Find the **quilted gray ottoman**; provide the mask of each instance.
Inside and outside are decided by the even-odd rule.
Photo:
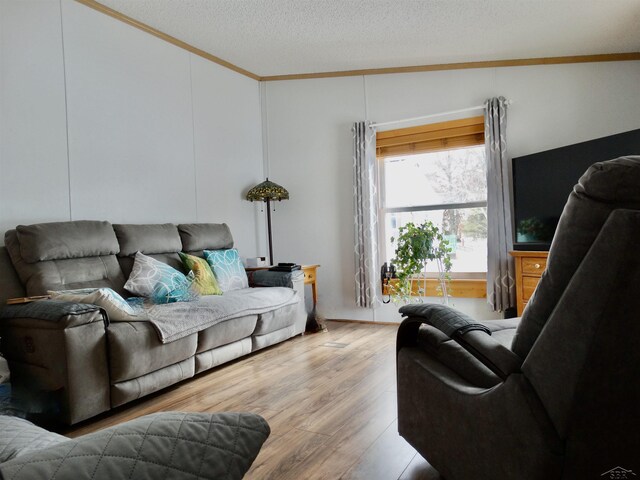
[[[146,416],[94,433],[71,439],[47,431],[21,418],[0,415],[0,475],[4,480],[85,479],[105,480],[130,479],[241,479],[250,467],[270,433],[269,425],[261,416],[249,413],[220,413],[216,414],[196,413],[165,412]]]

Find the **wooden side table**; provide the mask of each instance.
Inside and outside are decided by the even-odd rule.
[[[517,315],[521,316],[525,306],[532,295],[540,280],[540,278],[546,267],[548,252],[542,251],[511,251],[510,254],[515,260],[516,289],[517,305]]]
[[[317,302],[316,269],[321,265],[316,264],[314,265],[305,265],[301,266],[302,270],[304,274],[304,285],[311,284],[313,303],[314,307],[316,306]]]
[[[317,303],[317,289],[316,276],[317,276],[316,269],[321,265],[317,264],[312,265],[302,265],[301,269],[304,275],[304,285],[311,285],[313,301],[314,308]],[[249,272],[261,270],[268,270],[272,266],[264,266],[262,267],[246,267],[245,270]]]

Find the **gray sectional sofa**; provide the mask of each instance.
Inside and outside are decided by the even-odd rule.
[[[0,350],[9,362],[13,386],[35,397],[45,397],[66,423],[73,424],[186,379],[211,368],[302,333],[306,323],[302,274],[289,278],[288,287],[274,287],[263,293],[275,296],[285,288],[293,289],[295,296],[287,305],[275,303],[269,307],[253,310],[240,310],[221,321],[209,321],[206,316],[223,302],[256,292],[252,287],[229,296],[204,296],[188,305],[200,318],[202,329],[164,344],[150,321],[109,321],[105,312],[97,306],[45,300],[19,306],[5,307],[0,311]],[[20,226],[5,233],[5,247],[0,247],[0,305],[4,305],[7,298],[45,294],[49,290],[107,287],[125,296],[124,285],[133,265],[133,257],[138,251],[183,271],[178,251],[202,257],[202,251],[231,248],[234,242],[227,224],[143,225],[113,225],[108,222],[90,221],[74,221]]]

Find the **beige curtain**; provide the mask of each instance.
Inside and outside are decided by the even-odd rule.
[[[487,273],[487,301],[494,311],[503,311],[515,305],[515,280],[513,259],[508,253],[513,247],[513,240],[511,210],[511,163],[507,153],[506,130],[507,104],[504,97],[488,99],[485,103],[485,136],[487,171],[488,260]]]
[[[355,251],[355,298],[357,306],[372,308],[378,304],[378,293],[380,286],[377,239],[378,203],[376,156],[376,132],[369,122],[358,122],[353,125],[354,151],[353,159],[354,179]]]

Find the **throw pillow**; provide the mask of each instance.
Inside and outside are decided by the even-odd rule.
[[[178,253],[186,270],[193,272],[195,278],[194,283],[195,290],[201,295],[220,295],[222,292],[210,266],[205,259],[195,256],[180,252]]]
[[[220,287],[223,292],[241,289],[248,288],[248,278],[237,249],[212,250],[204,250],[204,256],[206,260],[211,267]]]
[[[49,291],[48,293],[53,299],[77,303],[93,304],[102,307],[107,313],[110,320],[115,321],[131,321],[140,320],[146,318],[142,309],[137,309],[130,305],[125,299],[112,289],[108,288],[88,288],[75,290]]]
[[[195,275],[190,271],[183,282],[174,283],[173,285],[161,282],[155,285],[152,295],[149,297],[152,302],[158,304],[163,304],[179,302],[188,302],[196,300],[199,296],[199,294],[195,288]]]
[[[189,278],[174,268],[160,261],[154,259],[139,252],[137,252],[135,256],[134,264],[129,278],[123,288],[136,295],[150,298],[157,303],[171,303],[181,301],[190,301],[196,299],[197,295],[191,287],[193,279],[193,275]]]

